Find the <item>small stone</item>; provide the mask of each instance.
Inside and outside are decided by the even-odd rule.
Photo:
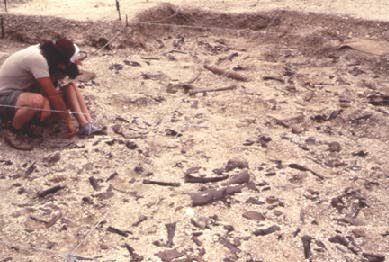
[[[362,229],[356,229],[358,228],[354,229],[353,228],[352,232],[356,238],[366,237],[366,232]]]
[[[193,225],[201,229],[209,228],[209,224],[210,222],[208,218],[204,217],[200,217],[196,218],[192,218],[191,221]]]
[[[330,142],[328,145],[328,150],[331,152],[340,152],[341,150],[341,145],[337,142]]]
[[[242,144],[245,146],[250,146],[254,144],[255,142],[255,141],[248,139]]]
[[[247,168],[248,168],[248,162],[246,160],[242,159],[234,158],[235,159],[230,159],[227,164],[224,170],[228,172],[234,170],[236,168],[242,169]]]
[[[265,216],[259,212],[255,211],[248,211],[244,213],[243,212],[242,216],[247,219],[250,220],[254,220],[261,221],[265,220]]]
[[[51,154],[43,158],[42,161],[43,162],[45,166],[52,166],[58,162],[59,162],[60,158],[61,157],[59,152],[55,152],[57,153]]]
[[[368,152],[367,152],[363,150],[358,150],[360,151],[356,151],[351,154],[354,156],[364,157],[368,155]]]
[[[224,225],[223,228],[227,230],[229,232],[233,231],[234,229],[235,228],[231,225]]]
[[[252,204],[259,205],[265,204],[265,202],[257,200],[257,199],[253,197],[249,197],[246,201],[246,203]]]
[[[273,203],[279,202],[279,199],[273,196],[270,196],[266,198],[266,203],[271,204],[275,204]]]
[[[282,215],[284,213],[282,211],[276,210],[272,212],[274,213],[274,215],[278,217]]]

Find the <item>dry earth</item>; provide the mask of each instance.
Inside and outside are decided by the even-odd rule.
[[[389,23],[326,15],[283,11],[252,13],[246,11],[267,11],[276,7],[298,11],[303,3],[305,10],[323,13],[342,4],[333,0],[317,6],[313,1],[290,2],[282,1],[196,1],[192,6],[203,10],[188,8],[189,2],[172,0],[183,7],[165,5],[154,7],[155,1],[135,1],[133,10],[130,1],[121,1],[123,10],[130,15],[130,25],[125,29],[115,20],[114,6],[103,1],[21,1],[27,3],[10,6],[5,18],[7,39],[0,41],[0,60],[19,49],[46,37],[65,35],[76,40],[89,55],[82,68],[97,74],[97,79],[79,83],[97,122],[107,127],[107,135],[86,139],[63,140],[59,128],[46,128],[42,139],[33,139],[34,151],[16,151],[1,141],[0,172],[0,261],[240,261],[385,261],[389,254],[388,202],[389,151],[389,70],[388,57]],[[343,9],[337,8],[338,13],[384,21],[385,1],[376,1],[367,8],[342,0]],[[234,88],[222,91],[191,95],[187,92],[212,88]],[[131,23],[134,21],[162,21],[170,26]],[[191,182],[208,178],[223,181],[200,184]],[[210,71],[216,66],[224,71],[218,76]],[[173,183],[168,185],[147,184],[147,181]],[[211,196],[202,204],[199,194]],[[91,9],[81,4],[75,10],[76,2],[93,5]],[[218,14],[217,9],[232,13]]]

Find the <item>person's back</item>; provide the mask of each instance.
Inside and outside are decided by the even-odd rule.
[[[16,52],[6,59],[3,64],[0,68],[0,95],[4,95],[17,90],[23,91],[29,88],[36,83],[36,79],[44,77],[49,77],[49,66],[47,61],[41,53],[41,50],[38,45],[35,45]]]

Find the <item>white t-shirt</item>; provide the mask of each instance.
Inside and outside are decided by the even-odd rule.
[[[45,77],[49,77],[49,66],[46,58],[42,55],[40,50],[39,45],[34,45],[16,52],[6,59],[3,64],[0,68],[0,95],[7,94],[15,90],[25,90],[37,83],[36,79]]]

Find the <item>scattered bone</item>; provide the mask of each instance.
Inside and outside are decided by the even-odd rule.
[[[148,217],[144,215],[140,215],[138,219],[139,220],[135,222],[131,225],[134,227],[138,227],[140,224],[142,222],[148,219]]]
[[[144,179],[143,182],[143,184],[151,184],[156,185],[167,186],[178,187],[182,185],[179,183],[169,182],[165,182],[150,180]]]
[[[310,172],[312,174],[316,176],[320,179],[322,180],[326,177],[317,173],[309,168],[301,165],[292,163],[293,164],[289,164],[289,168],[290,166],[291,168],[306,172]]]
[[[381,255],[366,253],[364,253],[362,254],[365,259],[367,259],[367,262],[384,262],[386,258],[385,256]]]
[[[185,175],[184,180],[187,183],[212,183],[219,182],[225,180],[230,176],[226,175],[224,176],[208,177],[199,177],[188,174],[189,175]]]
[[[28,177],[35,171],[36,167],[36,162],[33,162],[26,170],[24,174],[24,177]]]
[[[169,247],[173,247],[174,245],[173,239],[174,239],[176,227],[176,223],[170,223],[165,225],[167,232],[167,239],[166,246]]]
[[[238,174],[230,178],[228,182],[226,183],[231,184],[244,184],[248,183],[250,179],[250,175],[248,171],[247,170],[243,170]]]
[[[95,191],[100,191],[102,187],[99,184],[100,181],[102,181],[101,179],[97,179],[93,176],[90,176],[89,179],[89,181]]]
[[[128,230],[122,230],[109,226],[107,229],[108,232],[114,233],[127,238],[131,233],[132,236],[132,232]]]
[[[309,259],[311,256],[311,242],[312,238],[310,236],[304,235],[301,239],[303,244],[304,254],[305,259]]]
[[[253,232],[255,236],[264,236],[275,232],[281,230],[280,226],[274,225],[270,227],[265,229],[258,229]]]
[[[40,198],[43,198],[47,196],[47,195],[54,194],[61,190],[65,188],[65,186],[57,185],[55,186],[54,186],[46,190],[40,192],[36,195]]]
[[[219,67],[214,66],[205,64],[204,67],[213,73],[217,75],[225,76],[232,79],[240,81],[246,82],[249,80],[248,77],[241,75],[233,71],[226,70]]]
[[[285,83],[284,79],[280,78],[282,77],[272,76],[263,76],[262,79],[266,81],[271,80],[273,80],[279,82],[283,84]]]
[[[389,95],[379,94],[379,93],[377,94],[373,94],[368,96],[369,103],[373,104],[374,105],[389,105]]]
[[[190,194],[192,199],[192,205],[195,206],[199,206],[208,204],[214,202],[218,201],[223,200],[229,195],[235,194],[236,193],[240,193],[243,186],[239,185],[237,186],[230,186],[217,190],[210,190],[206,192],[196,193],[194,193]]]
[[[143,261],[144,257],[139,255],[135,252],[135,249],[126,243],[122,246],[125,247],[127,249],[130,254],[130,258],[131,256],[130,262],[138,262]]]

